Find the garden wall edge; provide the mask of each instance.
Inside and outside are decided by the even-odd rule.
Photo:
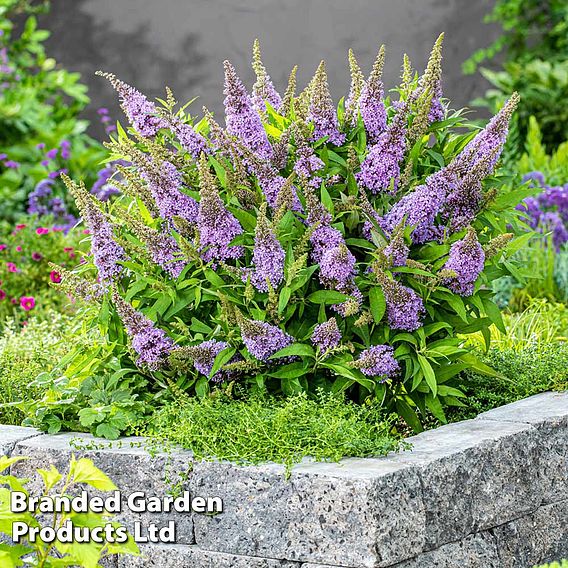
[[[124,513],[120,520],[130,527],[135,520],[163,524],[172,518],[177,524],[177,543],[142,547],[147,557],[118,559],[113,565],[122,568],[153,566],[292,568],[466,567],[527,567],[568,555],[568,393],[544,393],[482,414],[475,419],[447,425],[410,438],[412,449],[380,458],[346,459],[337,464],[305,460],[293,469],[288,481],[281,465],[241,466],[224,462],[198,462],[188,451],[148,452],[144,438],[130,438],[111,443],[82,434],[45,435],[33,429],[0,426],[0,452],[9,455],[25,455],[33,458],[12,465],[12,473],[33,478],[35,469],[53,464],[64,470],[71,454],[88,456],[114,480],[124,493],[143,490],[149,495],[163,496],[174,482],[196,495],[222,497],[225,511],[218,515],[167,513]],[[39,479],[32,481],[31,491],[39,491]]]

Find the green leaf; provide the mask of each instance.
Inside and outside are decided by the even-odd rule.
[[[440,399],[434,395],[427,394],[425,398],[426,405],[435,417],[443,423],[447,423],[447,419],[444,412]]]
[[[479,360],[477,356],[471,352],[460,356],[459,358],[463,363],[467,364],[467,367],[480,373],[489,376],[497,378],[506,378],[501,374],[496,371],[496,370]]]
[[[424,430],[418,416],[414,410],[406,401],[402,399],[398,399],[396,402],[396,409],[399,414],[414,431],[414,432],[419,433]]]
[[[236,353],[236,349],[231,347],[227,347],[219,353],[216,357],[212,368],[209,374],[209,378],[212,378],[223,366],[229,362]]]
[[[380,286],[375,286],[369,289],[369,297],[371,313],[376,324],[380,323],[384,315],[386,308],[386,303],[383,291]]]
[[[432,367],[430,363],[427,358],[422,355],[418,354],[418,360],[421,368],[424,374],[424,377],[434,397],[437,395],[437,386],[436,376]]]
[[[98,425],[95,431],[96,435],[107,439],[114,440],[118,439],[120,435],[120,430],[114,426],[106,422],[105,422]]]
[[[321,290],[313,293],[308,296],[307,300],[313,303],[320,304],[336,304],[341,303],[347,300],[348,296],[339,292],[332,290]]]
[[[307,370],[303,362],[295,362],[284,366],[272,372],[266,374],[271,377],[275,378],[288,379],[296,378],[304,376],[306,374]]]
[[[507,332],[499,307],[492,301],[488,298],[482,298],[484,308],[487,315],[491,321],[502,333],[506,334]]]
[[[94,465],[93,461],[87,458],[81,458],[77,461],[73,455],[71,460],[70,471],[71,478],[74,483],[85,483],[93,487],[102,491],[112,491],[117,489],[116,485],[111,481],[109,477]]]
[[[280,350],[271,356],[270,359],[276,359],[293,356],[308,357],[315,358],[315,352],[312,346],[305,344],[295,343]]]
[[[286,308],[290,299],[292,292],[289,287],[285,286],[281,291],[279,296],[278,309],[278,314],[282,314]]]

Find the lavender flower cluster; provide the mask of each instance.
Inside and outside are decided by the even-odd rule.
[[[568,183],[562,186],[551,186],[546,183],[543,173],[536,171],[524,175],[522,181],[529,182],[532,187],[540,188],[541,192],[535,197],[527,198],[516,208],[526,214],[525,219],[532,229],[541,232],[552,232],[552,241],[557,253],[568,240]]]

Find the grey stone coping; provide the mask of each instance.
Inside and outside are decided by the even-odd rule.
[[[399,567],[527,567],[568,554],[568,393],[545,393],[480,415],[477,419],[447,425],[410,438],[412,449],[380,458],[345,459],[336,464],[306,460],[293,468],[290,479],[285,479],[283,466],[269,463],[257,466],[242,466],[226,462],[199,462],[188,451],[148,452],[144,438],[127,438],[113,443],[81,434],[38,435],[37,431],[0,427],[0,441],[12,454],[32,457],[11,467],[14,473],[33,478],[35,469],[52,463],[64,470],[72,453],[89,457],[110,476],[125,494],[142,490],[162,497],[174,483],[198,496],[222,497],[225,511],[216,515],[169,513],[133,513],[124,511],[120,520],[130,527],[135,520],[163,524],[173,519],[177,526],[177,544],[148,546],[146,559],[119,559],[116,566],[169,566],[274,568],[282,566],[366,568]]]

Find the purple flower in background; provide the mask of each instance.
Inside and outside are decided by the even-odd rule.
[[[560,215],[556,212],[547,212],[542,215],[541,223],[544,229],[548,231],[552,231],[553,244],[557,252],[559,251],[562,245],[568,241],[568,231]]]
[[[312,138],[315,142],[324,137],[328,137],[329,142],[337,146],[343,145],[345,139],[345,135],[339,131],[338,119],[329,90],[328,81],[324,62],[322,61],[319,66],[313,79],[310,90],[310,99],[307,120],[314,125],[314,132]]]
[[[225,71],[225,98],[224,103],[225,109],[227,132],[236,137],[250,150],[261,158],[268,159],[272,158],[272,148],[269,142],[260,117],[253,107],[252,102],[244,86],[232,65],[229,61],[224,61]]]
[[[62,159],[67,160],[71,157],[71,145],[69,141],[67,140],[63,140],[60,145]]]
[[[242,339],[247,349],[252,356],[262,361],[266,361],[271,356],[278,351],[292,344],[294,339],[276,326],[257,320],[243,320],[240,324]]]
[[[97,114],[99,114],[101,122],[105,128],[105,131],[107,135],[115,131],[116,131],[116,127],[112,122],[112,118],[110,117],[108,109],[104,107],[102,107],[97,110]]]
[[[7,160],[4,162],[4,166],[7,168],[12,169],[19,169],[19,168],[21,164],[20,163],[13,160]]]
[[[199,233],[199,240],[202,251],[202,257],[205,262],[216,260],[223,260],[240,257],[244,253],[242,246],[230,246],[231,241],[237,236],[242,234],[242,228],[237,220],[225,207],[219,195],[214,178],[209,170],[208,162],[203,154],[199,162],[200,188],[201,199],[199,203],[197,219],[197,226]]]
[[[400,163],[404,157],[406,149],[406,111],[402,106],[386,129],[379,137],[377,142],[371,149],[361,165],[361,170],[357,175],[357,181],[374,194],[389,190],[392,183],[392,191],[397,191],[400,174]]]
[[[375,376],[380,377],[383,381],[394,377],[400,370],[400,366],[394,357],[394,351],[392,347],[387,345],[375,345],[361,352],[357,361],[357,366],[364,375],[371,376]]]
[[[528,181],[535,182],[530,184],[531,187],[545,187],[545,178],[543,173],[539,171],[534,171],[523,175],[521,182],[524,183]]]
[[[380,136],[386,128],[387,124],[387,115],[383,100],[384,96],[384,88],[381,78],[384,65],[384,58],[385,50],[383,45],[380,49],[374,64],[372,72],[362,90],[359,105],[360,112],[367,134],[368,139],[371,144],[378,142]]]
[[[46,157],[50,160],[55,160],[58,154],[58,150],[59,149],[55,148],[50,150],[46,153]]]
[[[131,124],[141,135],[150,137],[155,135],[160,129],[167,126],[165,122],[161,117],[157,116],[157,109],[155,105],[147,99],[147,97],[133,87],[116,78],[114,74],[97,72],[97,74],[107,78],[118,93],[121,99],[121,106]]]
[[[111,163],[97,172],[97,179],[91,189],[91,194],[95,195],[100,201],[107,201],[111,196],[119,194],[121,192],[113,185],[109,181],[115,172],[115,170],[112,163]]]
[[[132,347],[138,356],[136,364],[140,366],[146,366],[152,370],[157,370],[165,366],[167,357],[173,348],[174,344],[164,331],[156,327],[152,321],[141,313],[135,310],[117,294],[113,294],[113,299],[118,313],[131,339]]]
[[[265,207],[258,216],[255,234],[255,243],[252,260],[254,267],[254,271],[252,272],[251,281],[258,290],[264,292],[268,291],[268,282],[274,290],[279,286],[283,279],[284,275],[284,268],[285,252],[275,235],[266,216]]]
[[[311,337],[312,343],[319,348],[321,352],[326,352],[338,346],[340,343],[342,336],[337,324],[336,320],[333,316],[325,322],[316,326]]]
[[[540,207],[539,200],[533,197],[528,197],[516,206],[516,209],[526,214],[524,220],[530,225],[532,229],[536,229],[540,222],[543,212]]]
[[[462,296],[470,296],[473,294],[475,282],[484,268],[485,254],[482,247],[478,241],[476,233],[473,229],[469,229],[464,239],[456,242],[451,247],[448,260],[444,266],[444,270],[449,270],[455,272],[456,276],[446,280],[446,283],[452,291]]]
[[[159,167],[149,160],[141,173],[142,177],[148,182],[148,186],[160,213],[162,217],[169,220],[176,216],[182,217],[190,222],[196,222],[198,211],[198,204],[193,198],[183,193],[181,190],[183,183],[182,175],[170,161],[164,161]]]

